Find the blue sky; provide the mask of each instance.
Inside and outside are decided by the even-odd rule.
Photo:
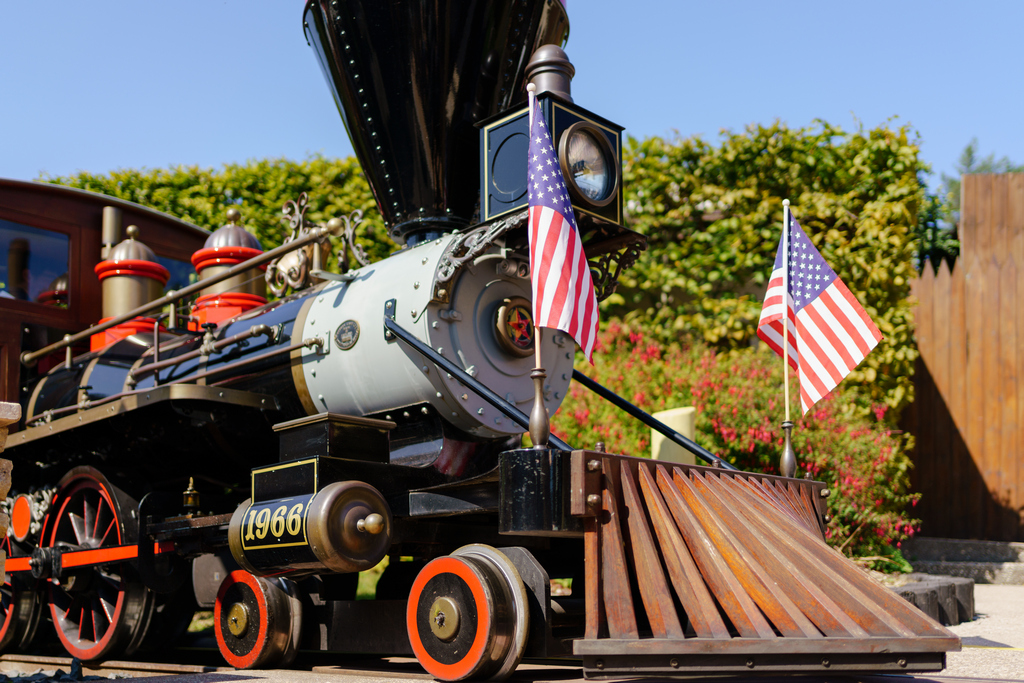
[[[779,120],[802,127],[818,117],[845,127],[877,125],[897,116],[920,133],[922,156],[936,172],[951,173],[961,150],[975,136],[982,150],[1024,164],[1024,69],[1018,40],[1024,21],[1024,2],[861,1],[857,3],[647,0],[567,0],[572,28],[567,50],[578,71],[572,90],[577,103],[622,125],[634,136],[701,134],[713,140],[721,129]],[[178,0],[174,2],[130,2],[126,0],[44,3],[7,1],[0,5],[0,176],[24,179],[86,171],[193,164],[208,166],[268,157],[344,156],[352,153],[346,134],[301,29],[301,0]]]

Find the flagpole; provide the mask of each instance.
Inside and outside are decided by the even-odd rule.
[[[529,431],[534,448],[539,449],[547,449],[550,433],[550,425],[548,413],[544,401],[544,381],[547,375],[541,360],[541,328],[534,324],[535,367],[531,372],[530,376],[534,383],[534,403],[530,414]],[[530,136],[532,135],[535,114],[536,88],[535,84],[531,83],[527,85]],[[535,310],[534,323],[537,319]],[[531,257],[531,268],[533,266]]]
[[[790,400],[788,378],[788,350],[789,346],[788,317],[790,292],[789,287],[789,244],[790,222],[790,203],[789,199],[783,199],[783,206],[784,215],[783,228],[783,324],[783,345],[785,413],[785,421],[790,422]]]
[[[783,224],[783,288],[783,344],[785,421],[781,424],[784,432],[784,447],[780,462],[780,473],[786,477],[794,477],[796,469],[796,457],[792,447],[791,436],[793,425],[790,414],[790,396],[788,379],[789,373],[788,355],[789,343],[789,324],[790,292],[789,281],[790,259],[790,228],[791,220],[790,203],[789,199],[783,199],[783,206],[784,217]]]
[[[529,118],[529,131],[533,131],[535,109],[536,94],[535,96],[536,86],[534,83],[528,83],[527,87]],[[535,365],[535,368],[543,371],[543,366],[541,358],[541,328],[534,326]]]

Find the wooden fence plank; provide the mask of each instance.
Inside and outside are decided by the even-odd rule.
[[[1020,427],[1017,422],[1018,382],[1018,368],[1017,364],[1018,338],[1015,313],[1019,303],[1016,298],[1018,272],[1011,252],[1004,262],[1000,272],[1000,308],[998,316],[998,323],[1000,338],[1000,360],[999,365],[1001,385],[1000,389],[1001,403],[1000,426],[1001,430],[1000,475],[1000,490],[997,498],[1003,508],[1000,512],[1000,526],[997,540],[1014,541],[1017,530],[1017,514],[1014,507],[1014,490],[1016,483],[1016,461],[1019,456],[1017,448],[1017,433]]]
[[[931,358],[928,362],[929,370],[940,393],[947,395],[950,390],[951,370],[949,365],[950,343],[951,330],[949,326],[950,312],[950,296],[951,276],[948,264],[943,260],[933,281],[932,306],[932,343]]]
[[[1017,427],[1016,438],[1013,445],[1016,455],[1008,472],[1004,473],[1013,490],[1010,501],[1011,506],[1016,512],[1015,518],[1016,524],[1013,540],[1024,540],[1024,465],[1018,461],[1024,457],[1024,309],[1024,275],[1018,267],[1018,273],[1015,293],[1017,305],[1014,316],[1017,332],[1016,360],[1018,373],[1017,413],[1014,422]],[[1015,245],[1014,250],[1016,263],[1016,253],[1024,252],[1024,225],[1018,225],[1014,239]],[[1011,215],[1013,212],[1013,199],[1011,195]],[[1024,173],[1019,176],[1024,182]],[[1018,263],[1024,264],[1024,260]]]
[[[966,446],[983,479],[986,467],[984,455],[985,418],[984,411],[984,368],[983,359],[986,322],[984,314],[985,298],[985,281],[982,265],[976,255],[968,263],[965,279],[966,289],[967,349],[966,381],[967,397]],[[984,532],[985,499],[988,493],[975,481],[969,492],[968,518],[971,535],[980,538]]]
[[[926,263],[924,269],[919,278],[919,285],[916,290],[918,302],[914,309],[915,334],[919,351],[923,358],[931,358],[933,346],[933,312],[934,308],[933,297],[935,289],[935,274],[930,264]]]
[[[991,176],[987,174],[979,174],[974,176],[976,184],[975,206],[974,210],[975,220],[974,226],[976,236],[974,253],[983,263],[992,253],[993,248],[992,233],[992,189]]]
[[[983,262],[989,264],[982,274],[984,282],[983,321],[980,328],[982,348],[983,384],[982,401],[977,412],[984,422],[983,458],[984,466],[983,473],[988,490],[984,498],[988,508],[985,517],[985,538],[999,539],[1001,515],[995,500],[1001,488],[1001,440],[1002,434],[1001,417],[1000,334],[1000,324],[996,318],[1001,309],[1000,266],[994,255]]]
[[[978,176],[973,174],[961,175],[961,219],[959,229],[959,235],[961,243],[961,252],[960,259],[966,263],[979,250],[977,245],[978,239],[977,221],[978,205]]]
[[[931,359],[928,366],[933,382],[931,415],[936,416],[930,419],[934,454],[933,462],[935,503],[932,507],[937,514],[936,529],[949,529],[954,512],[948,502],[955,493],[955,482],[951,476],[954,465],[954,456],[952,451],[950,407],[944,398],[951,391],[951,375],[950,360],[951,334],[958,333],[951,330],[949,324],[951,309],[950,291],[951,277],[948,265],[944,260],[934,281],[933,306],[933,324],[934,340]]]
[[[916,436],[915,451],[917,455],[915,468],[912,472],[912,480],[916,490],[927,491],[916,513],[921,516],[923,529],[926,534],[939,521],[935,516],[941,509],[936,503],[937,497],[931,494],[938,482],[935,467],[935,443],[933,430],[930,426],[932,421],[932,394],[928,360],[933,356],[933,319],[935,303],[934,296],[936,276],[930,263],[926,262],[916,289],[918,302],[914,309],[915,335],[920,356],[916,369],[920,378],[916,383],[915,402],[920,427]]]
[[[1013,494],[1011,504],[1015,511],[1016,528],[1013,532],[1014,540],[1024,540],[1024,465],[1020,461],[1024,456],[1024,274],[1020,273],[1024,265],[1024,173],[1010,174],[1007,191],[1007,219],[1008,229],[1012,237],[1012,252],[1018,269],[1016,289],[1016,300],[1015,315],[1017,334],[1017,413],[1014,422],[1018,428],[1014,445],[1016,456],[1011,464],[1010,471],[1005,473],[1011,483]]]
[[[1007,186],[1007,200],[1006,217],[1008,230],[1011,240],[1013,255],[1019,268],[1024,262],[1024,242],[1017,238],[1024,232],[1024,173],[1009,174]]]
[[[1008,174],[992,174],[987,176],[990,187],[990,215],[991,253],[996,262],[1001,266],[1010,255],[1010,241],[1007,231],[1006,214],[1007,210]]]
[[[956,507],[953,516],[952,536],[959,538],[968,538],[971,525],[964,502],[964,485],[968,480],[973,468],[967,443],[967,343],[968,333],[966,321],[966,263],[960,260],[951,272],[949,304],[950,352],[949,358],[950,372],[950,392],[945,398],[952,420],[950,439],[953,462],[951,476],[951,490],[955,489],[956,499],[950,499],[949,504]]]

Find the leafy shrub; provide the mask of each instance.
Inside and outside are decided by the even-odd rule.
[[[718,146],[696,137],[671,140],[658,137],[631,141],[624,152],[624,188],[630,227],[649,237],[649,252],[623,277],[618,291],[604,307],[608,313],[657,324],[661,340],[688,338],[723,350],[747,347],[754,339],[759,312],[781,234],[782,200],[789,197],[795,216],[831,266],[858,297],[885,337],[847,381],[866,397],[860,404],[844,406],[869,416],[871,404],[888,404],[890,423],[913,398],[912,373],[917,353],[913,337],[909,282],[914,278],[918,215],[925,193],[917,175],[925,170],[912,132],[907,126],[848,132],[821,121],[808,128],[790,128],[778,122],[768,126],[751,125],[743,132],[726,132]]]
[[[279,159],[252,161],[242,164],[228,164],[219,170],[189,166],[151,170],[120,169],[106,174],[79,173],[68,177],[46,178],[51,182],[109,195],[159,210],[212,231],[226,223],[225,210],[234,206],[241,211],[244,225],[260,239],[266,250],[280,245],[288,234],[287,226],[282,221],[282,207],[287,200],[297,200],[302,192],[308,193],[309,203],[305,217],[318,224],[361,208],[364,216],[363,224],[357,231],[359,242],[373,260],[380,260],[397,247],[388,237],[371,191],[355,158],[331,159],[315,156],[302,162]]]
[[[781,360],[767,349],[720,353],[698,342],[688,347],[664,344],[637,326],[612,320],[599,335],[593,368],[583,360],[578,369],[650,413],[692,404],[696,409],[696,442],[744,470],[777,474],[783,438],[780,424],[784,416]],[[909,468],[905,437],[889,430],[883,420],[888,406],[878,403],[871,418],[843,416],[839,409],[845,399],[842,384],[837,394],[820,401],[804,418],[794,418],[793,446],[798,458],[798,475],[824,481],[831,490],[827,536],[829,542],[851,556],[883,557],[914,531],[919,522],[908,517],[906,510],[916,504],[917,495],[909,493]],[[575,447],[592,447],[601,440],[610,452],[649,456],[650,430],[574,382],[563,405],[552,419],[552,431]],[[792,379],[791,396],[795,404],[797,384]]]

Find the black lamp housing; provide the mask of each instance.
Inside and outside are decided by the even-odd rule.
[[[556,148],[579,228],[585,242],[591,232],[606,232],[610,225],[621,227],[623,217],[621,143],[622,127],[552,93],[544,93],[537,97],[543,116],[557,144]],[[486,222],[527,206],[527,162],[529,138],[529,107],[521,107],[480,122],[480,178],[481,196],[480,221]],[[606,166],[613,174],[598,197],[591,198],[577,185],[570,167],[567,145],[573,134],[581,130],[591,135],[606,157]]]

